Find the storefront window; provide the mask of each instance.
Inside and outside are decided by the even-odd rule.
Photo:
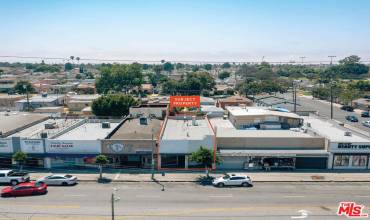
[[[352,166],[361,167],[362,167],[366,166],[367,162],[367,156],[365,155],[354,155],[352,158]]]
[[[348,155],[335,155],[334,162],[334,166],[349,166],[349,160],[350,156]]]

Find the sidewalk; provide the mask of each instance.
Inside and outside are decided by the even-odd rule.
[[[254,182],[370,182],[370,172],[362,173],[330,173],[314,172],[310,173],[306,172],[264,172],[258,173],[238,172],[238,173],[250,176]],[[155,173],[155,179],[161,182],[199,182],[205,177],[205,173],[166,173],[164,177],[159,173]],[[109,179],[113,182],[152,182],[151,178],[151,174],[124,174],[118,173],[114,174],[110,173],[108,174],[104,173],[103,176]],[[72,174],[77,176],[80,181],[85,182],[96,182],[99,174]],[[43,176],[49,175],[51,173],[31,173],[31,179],[35,180]],[[218,177],[223,175],[221,174],[211,174],[212,177]]]

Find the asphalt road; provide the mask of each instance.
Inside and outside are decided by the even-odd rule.
[[[342,110],[338,107],[334,105],[333,108],[333,117],[334,119],[350,125],[360,129],[364,131],[370,132],[370,128],[366,127],[361,124],[363,123],[361,122],[370,120],[370,118],[362,118],[359,113],[353,112],[349,112]],[[319,112],[319,115],[328,118],[330,118],[330,103],[323,102],[319,100],[298,96],[297,99],[297,104],[301,105],[304,109],[313,109]],[[345,119],[346,118],[344,117],[348,115],[356,115],[359,120],[359,122],[350,122]],[[288,93],[283,95],[282,96],[291,101],[292,101],[292,94]]]
[[[370,213],[370,184],[364,183],[256,183],[254,187],[248,188],[237,187],[231,188],[216,188],[212,186],[204,186],[193,183],[165,183],[165,191],[161,191],[162,187],[155,183],[119,183],[111,184],[82,183],[71,187],[49,187],[48,195],[0,199],[0,219],[27,219],[31,220],[44,219],[110,219],[111,212],[110,197],[114,187],[118,189],[115,194],[121,199],[115,204],[116,219],[257,219],[321,219],[345,219],[347,218],[335,216],[339,201],[353,201],[365,205],[365,212]]]

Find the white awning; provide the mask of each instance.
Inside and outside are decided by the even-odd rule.
[[[220,150],[220,155],[223,156],[260,156],[267,157],[265,156],[274,157],[280,157],[285,156],[289,157],[304,156],[328,156],[329,154],[330,153],[325,150]]]

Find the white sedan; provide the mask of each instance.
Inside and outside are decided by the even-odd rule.
[[[48,185],[63,185],[61,186],[75,185],[77,182],[77,177],[75,176],[70,175],[66,174],[67,175],[59,174],[54,174],[52,175],[43,177],[37,180],[39,182],[43,182],[47,184]]]
[[[215,186],[219,187],[228,186],[245,186],[243,187],[253,186],[253,184],[251,179],[249,176],[234,174],[227,174],[222,177],[217,178],[213,180],[212,184]]]
[[[367,127],[370,127],[370,121],[363,121],[362,124]]]

